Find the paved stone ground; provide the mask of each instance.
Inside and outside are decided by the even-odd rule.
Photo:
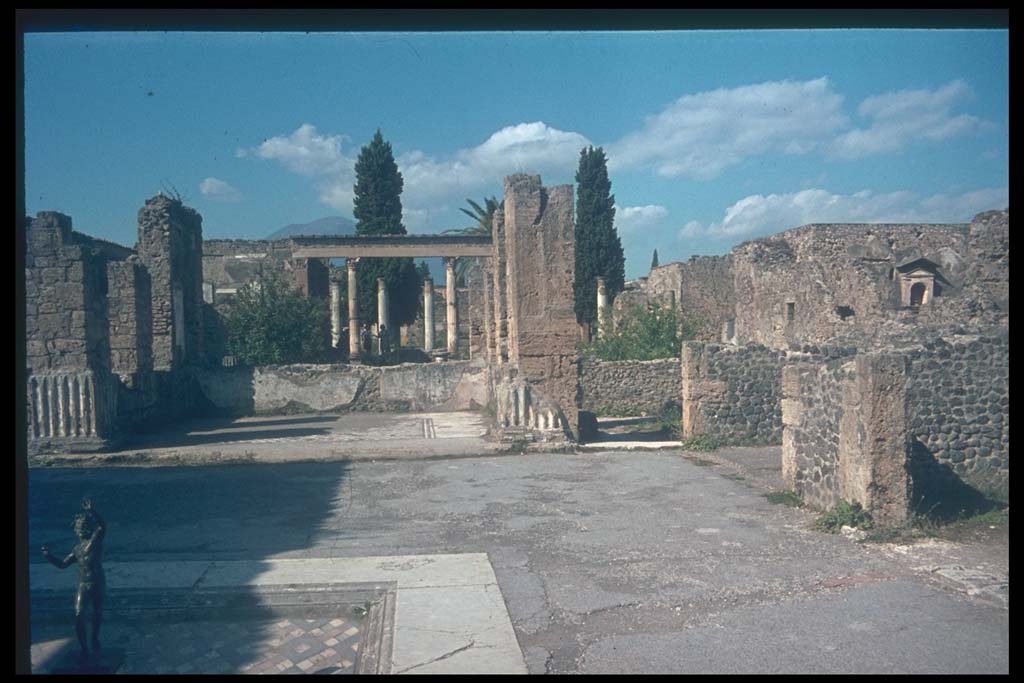
[[[771,452],[764,450],[749,458],[764,465],[764,477],[682,451],[507,455],[454,459],[347,460],[332,462],[273,462],[235,466],[35,469],[30,472],[30,544],[63,548],[71,542],[69,522],[82,495],[90,493],[110,523],[107,558],[116,561],[368,556],[481,552],[489,554],[530,673],[816,672],[821,673],[1007,673],[1009,604],[975,593],[935,570],[937,560],[812,531],[814,513],[767,503]],[[355,448],[367,459],[377,445],[365,443]],[[1008,545],[993,558],[1008,567]],[[743,460],[741,450],[720,456]]]
[[[216,462],[280,462],[335,461],[341,459],[380,459],[473,456],[501,451],[502,446],[485,438],[488,431],[486,416],[471,412],[442,413],[348,413],[337,415],[303,415],[197,419],[188,421],[162,432],[133,436],[109,452],[101,454],[49,454],[29,457],[30,466],[109,464],[113,462],[128,464],[194,464]]]
[[[118,673],[129,674],[265,674],[319,673],[344,674],[353,672],[360,639],[360,625],[348,617],[331,619],[288,619],[224,621],[193,621],[170,623],[148,620],[122,620],[103,625],[102,636],[106,647],[124,648],[124,663]],[[76,652],[78,647],[71,624],[33,624],[32,664],[34,673],[46,672],[49,665],[65,652]]]

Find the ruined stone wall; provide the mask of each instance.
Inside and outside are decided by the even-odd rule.
[[[781,349],[795,343],[819,343],[838,338],[863,338],[870,341],[881,322],[897,320],[901,302],[898,282],[893,279],[892,268],[908,260],[923,257],[937,263],[943,276],[951,283],[935,301],[935,307],[922,306],[920,312],[930,325],[943,322],[969,324],[971,319],[964,305],[950,306],[942,299],[964,301],[962,287],[970,269],[967,225],[810,225],[740,245],[732,251],[736,310],[736,333],[739,343],[754,342]],[[851,308],[852,314],[842,318],[839,307]],[[911,324],[920,324],[924,320],[907,320]]]
[[[894,526],[905,522],[909,511],[910,486],[907,427],[906,358],[900,354],[864,353],[852,357],[821,363],[800,362],[785,366],[783,373],[783,479],[787,488],[797,493],[806,502],[824,509],[833,507],[841,500],[859,503],[880,526]]]
[[[678,358],[643,361],[607,361],[591,356],[583,356],[580,361],[580,382],[582,390],[582,409],[603,416],[658,415],[668,406],[679,406],[681,394],[681,366]]]
[[[967,285],[972,291],[972,299],[978,301],[982,307],[990,306],[1000,312],[1009,313],[1009,241],[1008,210],[984,212],[975,217],[969,228],[968,241],[968,251],[971,265],[968,271]]]
[[[906,359],[906,427],[912,465],[919,479],[917,495],[933,499],[937,490],[948,491],[950,477],[983,491],[1009,491],[1009,342],[1007,333],[984,335],[968,335],[930,339],[891,350]],[[790,353],[791,362],[801,367],[799,371],[786,366],[783,377],[783,419],[798,419],[798,425],[785,424],[784,451],[800,446],[789,457],[808,478],[817,472],[820,479],[828,469],[825,463],[835,458],[842,406],[836,383],[853,375],[851,368],[839,369],[857,349],[849,347],[804,347],[809,353]],[[810,498],[825,507],[835,502],[831,497]]]
[[[148,270],[133,256],[126,260],[110,262],[107,266],[108,288],[108,320],[112,371],[122,376],[122,381],[131,384],[134,380],[134,374],[142,372],[151,372],[153,368],[152,345],[152,297]]]
[[[624,285],[624,289],[617,295],[612,303],[612,313],[613,325],[617,321],[621,321],[626,310],[633,308],[644,307],[649,300],[649,296],[645,287],[647,280],[646,276],[635,280],[627,281]]]
[[[300,258],[293,261],[293,272],[295,285],[306,297],[329,300],[329,281],[330,269],[325,259],[312,259]]]
[[[506,236],[504,214],[504,205],[494,211],[492,218],[492,255],[490,268],[493,279],[492,284],[493,303],[492,310],[493,319],[492,336],[493,344],[492,355],[495,365],[499,366],[508,361],[507,275],[508,271],[506,256]]]
[[[111,374],[111,340],[108,322],[108,266],[131,255],[130,249],[73,231],[70,217],[54,212],[40,212],[34,220],[28,221],[25,270],[26,292],[26,313],[25,324],[28,378],[26,390],[29,445],[33,451],[64,448],[87,450],[104,447],[113,435],[117,409],[117,381]]]
[[[110,366],[110,350],[107,326],[107,287],[106,264],[113,255],[106,249],[98,246],[86,236],[73,232],[70,217],[54,212],[41,212],[29,223],[25,271],[26,291],[26,347],[28,372],[37,374],[50,371],[92,369],[105,372]]]
[[[544,188],[539,176],[519,174],[505,178],[504,222],[509,362],[516,368],[516,381],[528,384],[528,405],[522,405],[518,415],[529,425],[536,417],[558,412],[566,430],[578,439],[579,382],[578,375],[577,328],[572,298],[574,271],[573,187],[569,185]]]
[[[378,367],[351,365],[290,365],[249,368],[208,368],[196,371],[197,384],[210,412],[235,415],[272,414],[307,412],[468,410],[482,408],[487,402],[487,369],[482,364],[465,361],[452,361],[443,363],[402,364],[398,366]]]
[[[785,360],[785,353],[758,345],[734,346],[693,342],[683,342],[681,372],[682,414],[682,433],[684,438],[703,436],[711,437],[726,443],[780,443],[782,438],[781,395],[781,370]]]
[[[915,442],[917,465],[950,469],[957,477],[978,489],[1008,492],[1009,478],[1009,338],[1007,334],[996,336],[969,336],[932,340],[920,348],[906,351],[909,362],[907,389],[909,431]]]
[[[470,359],[471,324],[470,311],[470,294],[467,288],[458,288],[456,294],[457,316],[457,333],[458,337],[457,348],[457,358],[466,360]],[[435,314],[435,321],[439,319]],[[444,339],[443,335],[440,339]]]
[[[153,366],[155,370],[175,370],[202,359],[202,247],[202,218],[196,211],[161,194],[146,201],[138,216],[139,221],[137,251],[140,259],[150,274],[153,328]]]
[[[203,282],[221,290],[235,290],[256,279],[261,268],[268,272],[273,271],[284,273],[290,277],[295,265],[291,260],[293,247],[290,240],[206,240],[203,244]]]
[[[485,268],[482,258],[472,258],[467,273],[467,286],[464,295],[460,293],[460,299],[465,297],[466,303],[465,329],[466,345],[469,359],[483,358],[486,354],[486,346],[484,326],[485,307],[483,302],[487,292],[484,284]],[[461,324],[462,315],[461,310],[459,316]],[[460,349],[464,341],[460,339]]]
[[[732,257],[726,256],[692,256],[688,261],[669,263],[652,269],[647,277],[636,281],[633,287],[619,294],[613,305],[615,319],[620,319],[629,308],[644,305],[649,302],[656,302],[664,306],[676,305],[681,316],[697,321],[696,339],[709,342],[719,342],[723,323],[734,317],[735,304]]]

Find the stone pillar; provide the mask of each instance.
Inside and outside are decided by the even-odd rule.
[[[796,433],[802,426],[801,379],[801,367],[797,365],[787,365],[782,368],[781,383],[782,394],[781,407],[783,430],[782,457],[782,475],[785,489],[794,492],[798,491],[797,470],[798,472]]]
[[[491,289],[492,285],[492,278],[489,265],[484,265],[482,269],[482,277],[483,315],[484,341],[486,362],[490,364],[494,355],[494,351],[492,301]]]
[[[447,347],[449,359],[454,359],[458,348],[456,286],[455,263],[456,259],[452,257],[445,257],[444,261],[446,269],[446,325]]]
[[[502,364],[508,361],[506,310],[506,279],[505,246],[504,209],[502,204],[495,212],[492,218],[492,254],[491,261],[494,337],[494,360],[496,364]]]
[[[597,335],[600,340],[604,337],[605,332],[607,305],[607,296],[605,282],[603,277],[596,278],[597,284],[597,318],[598,326]]]
[[[150,282],[152,322],[152,350],[155,370],[175,371],[201,356],[202,332],[202,217],[194,210],[159,194],[148,200],[138,214],[138,240],[136,249],[140,262],[146,267]]]
[[[331,279],[329,284],[330,298],[331,336],[331,344],[332,348],[338,348],[340,344],[340,340],[342,327],[340,295],[340,284],[336,279]]]
[[[481,325],[481,320],[484,314],[482,298],[483,292],[481,284],[483,270],[481,260],[475,257],[470,260],[471,265],[466,280],[466,313],[469,353],[469,360],[477,359],[483,355],[483,343],[484,331]]]
[[[681,425],[681,433],[683,438],[690,438],[703,432],[703,426],[700,411],[700,397],[699,385],[701,381],[700,365],[703,358],[704,345],[699,342],[684,342],[682,346],[681,359],[682,418]]]
[[[424,330],[424,351],[429,354],[434,350],[434,303],[433,299],[434,289],[434,284],[432,278],[425,278],[423,285],[423,300],[424,310],[423,314]]]
[[[378,335],[380,335],[380,331],[383,325],[390,336],[390,328],[386,327],[388,324],[388,299],[386,286],[383,278],[377,278],[378,292],[378,320],[377,325]]]
[[[350,358],[358,358],[360,352],[359,345],[359,326],[357,296],[357,279],[356,266],[359,258],[349,258],[346,260],[347,270],[347,284],[348,306],[349,328],[349,352]]]
[[[906,521],[909,504],[908,443],[906,412],[906,366],[904,357],[898,354],[879,354],[857,355],[855,377],[844,384],[843,391],[843,414],[840,421],[838,471],[839,498],[860,503],[878,525],[896,526]]]
[[[571,438],[578,439],[580,390],[578,360],[578,333],[573,304],[574,256],[573,187],[569,185],[544,188],[539,177],[519,174],[505,178],[504,226],[508,352],[508,361],[515,366],[517,381],[529,386],[529,403],[534,411],[551,411],[558,414]]]

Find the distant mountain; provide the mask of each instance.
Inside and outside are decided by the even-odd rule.
[[[323,218],[304,224],[290,224],[270,234],[267,238],[271,240],[282,239],[299,235],[356,235],[355,223],[350,219],[339,216],[332,216]]]

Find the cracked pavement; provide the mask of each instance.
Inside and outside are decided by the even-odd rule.
[[[702,465],[678,452],[609,452],[577,454],[533,454],[454,459],[279,463],[185,467],[34,469],[30,472],[30,546],[64,547],[71,539],[70,520],[82,495],[91,495],[108,520],[107,561],[350,557],[487,552],[530,673],[772,673],[999,673],[1008,671],[1008,607],[934,571],[937,562],[811,530],[812,512],[769,504],[755,481],[739,481],[722,468]]]

